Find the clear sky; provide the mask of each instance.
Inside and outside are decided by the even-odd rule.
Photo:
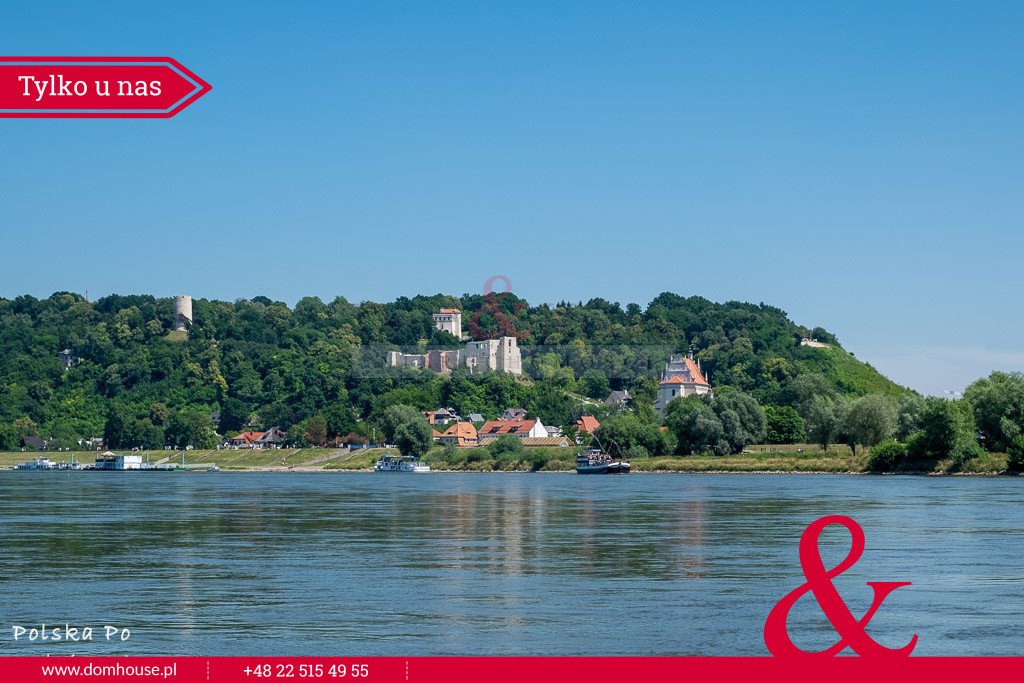
[[[958,388],[993,369],[1024,369],[1024,301],[1021,284],[1024,153],[1024,3],[1018,2],[303,2],[8,2],[0,22],[0,48],[8,55],[170,55],[212,84],[212,92],[172,120],[0,120],[0,228],[4,236],[0,296],[87,290],[91,298],[114,292],[233,299],[263,295],[293,303],[304,295],[380,301],[402,295],[478,292],[491,274],[508,275],[516,292],[533,303],[596,298],[645,304],[661,291],[768,303],[784,308],[797,323],[831,329],[849,349],[895,379],[930,394]]]

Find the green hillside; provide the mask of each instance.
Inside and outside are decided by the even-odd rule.
[[[165,445],[211,447],[219,434],[274,425],[313,437],[316,446],[351,432],[372,437],[378,415],[396,402],[424,409],[451,406],[464,415],[475,412],[492,419],[509,406],[522,406],[547,424],[568,425],[615,389],[629,389],[636,405],[651,404],[668,354],[693,352],[715,387],[731,386],[767,405],[796,405],[792,383],[801,376],[821,376],[835,394],[908,393],[846,352],[826,329],[796,324],[778,307],[737,302],[715,303],[701,297],[662,293],[645,307],[596,299],[586,302],[531,305],[515,295],[436,295],[354,304],[339,296],[328,303],[310,296],[291,306],[262,297],[232,302],[196,299],[189,333],[174,332],[173,300],[145,295],[112,295],[92,302],[63,291],[43,300],[28,296],[0,300],[0,449],[17,447],[24,436],[36,435],[60,447],[76,447],[79,439],[106,435],[109,446],[159,449]],[[387,351],[460,346],[458,339],[434,329],[431,315],[443,307],[461,308],[465,331],[480,339],[506,334],[517,335],[523,356],[524,378],[460,369],[445,376],[415,369],[385,367]],[[814,337],[833,346],[823,349],[800,346],[802,337]]]
[[[803,350],[807,358],[798,360],[797,364],[806,372],[818,373],[825,377],[842,393],[853,395],[862,395],[878,393],[896,397],[910,393],[908,389],[897,384],[880,373],[871,365],[856,359],[853,355],[838,347],[829,348],[807,348]]]

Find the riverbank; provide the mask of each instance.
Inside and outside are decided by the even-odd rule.
[[[825,451],[814,445],[759,445],[750,447],[741,454],[725,456],[704,455],[631,458],[633,472],[668,473],[760,473],[861,474],[869,473],[867,452],[860,448],[855,456],[847,446],[834,446]],[[141,451],[144,460],[155,464],[165,459],[170,464],[202,469],[215,464],[225,471],[304,472],[337,472],[368,471],[386,449],[362,449],[358,450],[306,448],[262,450],[197,450],[184,452],[176,451]],[[486,449],[476,448],[454,450],[435,447],[422,458],[435,471],[470,472],[573,472],[575,454],[569,449],[527,449],[515,455],[492,458]],[[913,463],[898,473],[941,475],[952,474],[994,475],[1006,473],[1006,455],[986,453],[955,470],[949,461]],[[94,452],[43,452],[0,452],[0,470],[42,455],[58,462],[70,460],[73,454],[77,461],[89,464],[96,457]]]

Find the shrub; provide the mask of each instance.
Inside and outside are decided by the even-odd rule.
[[[501,435],[495,442],[488,446],[491,457],[495,458],[512,457],[517,458],[522,454],[523,448],[522,442],[519,438],[508,435]]]
[[[896,470],[907,458],[908,449],[907,445],[898,442],[894,440],[887,440],[873,447],[869,458],[868,465],[871,470],[880,472]]]
[[[907,455],[909,459],[913,460],[924,459],[928,457],[925,447],[925,441],[923,433],[919,431],[910,435],[906,442]]]
[[[1020,471],[1024,470],[1024,435],[1019,435],[1010,442],[1007,450],[1008,454],[1007,462],[1009,470]]]
[[[961,470],[969,462],[973,459],[983,454],[985,451],[976,441],[965,439],[958,443],[955,448],[950,451],[950,458],[953,470]]]
[[[537,471],[543,468],[550,460],[550,455],[548,450],[542,449],[527,449],[524,454],[525,454],[524,461],[529,464],[531,471]]]

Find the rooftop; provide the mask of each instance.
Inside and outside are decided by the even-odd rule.
[[[682,361],[684,365],[680,373],[667,378],[660,382],[661,385],[692,384],[697,385],[710,386],[704,377],[697,363],[691,358],[684,358]]]

